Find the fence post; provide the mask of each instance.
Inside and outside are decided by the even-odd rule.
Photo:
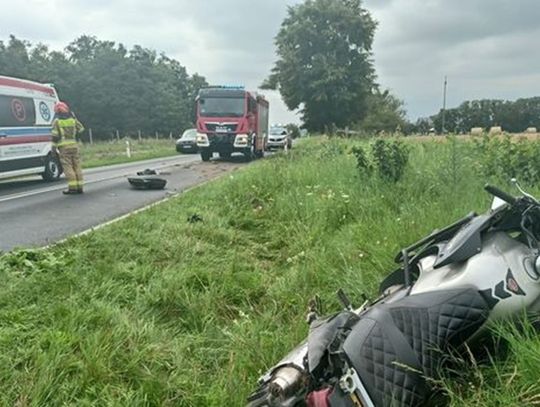
[[[128,158],[131,158],[130,139],[126,139],[126,154]]]
[[[156,130],[155,135],[157,141],[158,139],[158,133]]]
[[[90,144],[93,144],[93,135],[92,130],[93,129],[89,128],[89,138]]]
[[[120,139],[119,135],[119,131],[117,129],[116,132],[116,138],[118,142]]]
[[[141,130],[138,130],[138,139],[140,143],[141,140]]]
[[[172,131],[171,133],[170,131],[169,138],[172,142],[173,138]]]

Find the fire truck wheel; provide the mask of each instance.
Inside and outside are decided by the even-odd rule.
[[[62,172],[61,165],[57,157],[53,156],[54,155],[49,154],[45,161],[45,171],[41,174],[43,179],[46,181],[53,181],[59,178]]]
[[[209,161],[212,156],[212,153],[209,151],[205,150],[201,150],[201,157],[202,161],[206,161],[205,162]]]

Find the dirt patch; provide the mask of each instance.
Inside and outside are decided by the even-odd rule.
[[[187,164],[185,167],[195,172],[204,179],[207,180],[215,178],[220,176],[226,173],[235,171],[248,165],[243,159],[243,158],[235,160],[234,157],[231,161],[213,160],[209,162],[199,162]]]

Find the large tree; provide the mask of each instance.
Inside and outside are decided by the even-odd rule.
[[[362,6],[361,0],[307,0],[303,3],[288,8],[288,13],[275,40],[278,58],[270,76],[263,84],[262,88],[279,90],[285,103],[291,110],[300,108],[305,126],[311,130],[321,130],[327,125],[343,126],[361,121],[367,113],[368,99],[375,87],[375,75],[371,55],[371,50],[376,24],[369,13]]]

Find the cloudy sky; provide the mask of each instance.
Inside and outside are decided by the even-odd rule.
[[[448,106],[454,106],[467,99],[484,98],[514,98],[540,95],[540,53],[537,42],[540,37],[540,0],[365,0],[364,4],[379,23],[374,46],[374,60],[381,85],[392,90],[405,103],[410,119],[431,115],[442,106],[443,77],[448,74]],[[98,0],[26,0],[4,6],[0,15],[0,39],[6,40],[10,33],[32,42],[42,42],[54,49],[61,49],[79,35],[90,34],[102,39],[113,40],[129,46],[136,44],[155,49],[179,60],[191,73],[198,72],[214,84],[244,84],[250,88],[256,88],[268,74],[275,58],[273,40],[287,11],[287,6],[297,4],[300,0]],[[297,116],[285,108],[277,94],[267,94],[272,104],[271,121],[276,122],[298,121]]]

